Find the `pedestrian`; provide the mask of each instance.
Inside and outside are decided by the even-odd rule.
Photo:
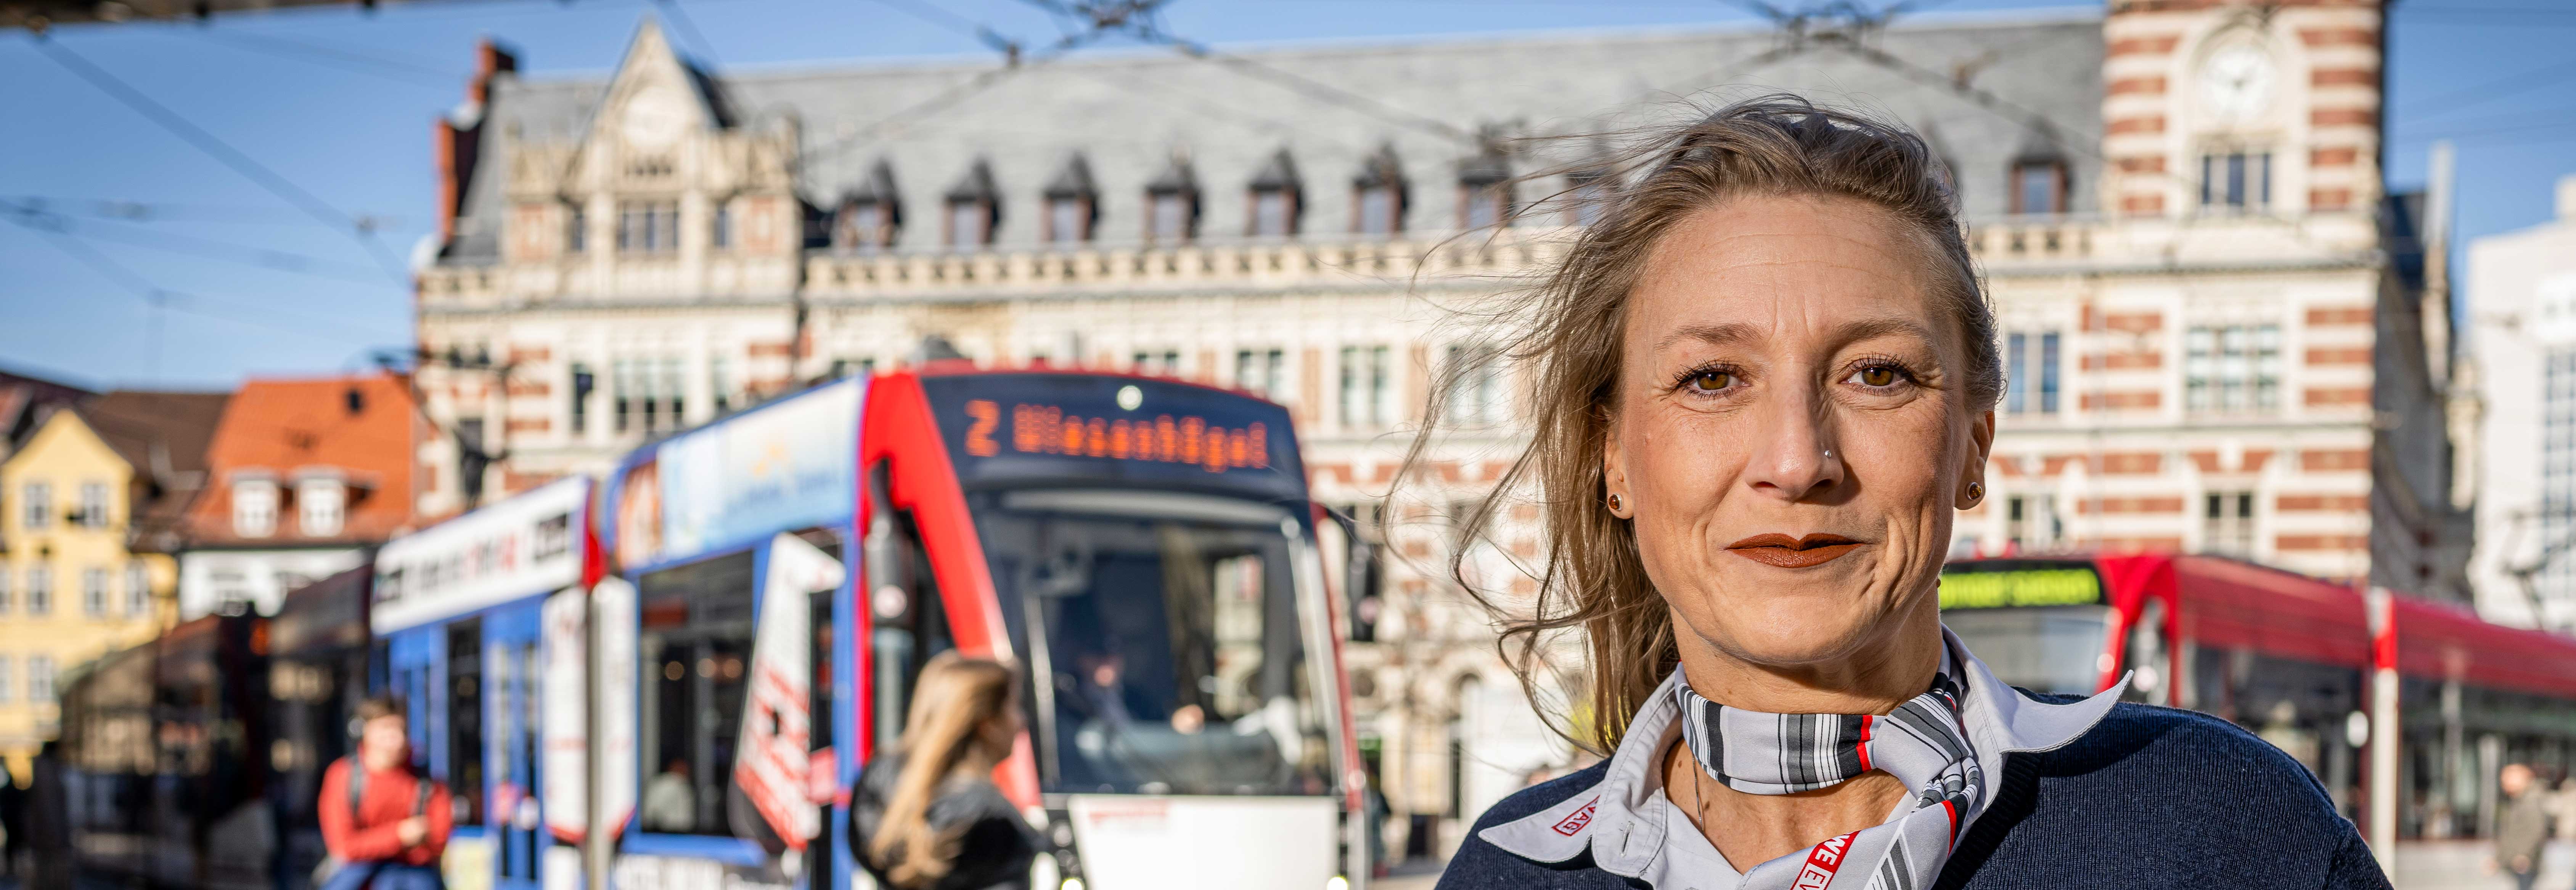
[[[25,793],[17,784],[14,771],[4,762],[0,762],[0,873],[13,879],[19,877],[17,854],[26,846],[24,813]]]
[[[1029,872],[1040,843],[1025,819],[989,777],[996,765],[1009,755],[1022,730],[1015,671],[998,661],[961,657],[952,651],[931,658],[919,677],[899,746],[868,764],[853,795],[850,844],[861,864],[883,885],[902,890],[1028,890]]]
[[[67,786],[58,741],[46,741],[33,762],[24,821],[28,829],[27,847],[30,869],[25,886],[28,890],[70,890],[73,886],[73,841],[70,829],[70,790]]]
[[[2220,718],[2123,702],[2120,687],[2083,700],[2025,694],[2004,683],[1940,622],[1939,583],[1959,512],[1981,510],[2006,374],[1995,315],[1961,225],[1950,173],[1921,136],[1862,114],[1777,94],[1736,103],[1624,138],[1621,153],[1587,152],[1579,168],[1531,174],[1600,182],[1598,215],[1529,290],[1487,308],[1528,392],[1525,449],[1487,497],[1537,506],[1545,538],[1533,590],[1492,591],[1517,665],[1584,680],[1593,714],[1555,713],[1609,760],[1511,795],[1484,812],[1442,874],[1442,889],[1519,888],[2086,887],[2171,886],[2179,875],[2229,875],[2233,886],[2377,890],[2388,886],[2368,848],[2306,769],[2276,748]],[[1564,659],[1548,648],[1563,632],[1581,634]],[[1397,480],[1435,476],[1423,465],[1396,470]],[[1448,436],[1436,415],[1419,435]]]
[[[355,712],[361,727],[358,751],[333,763],[325,772],[316,807],[329,856],[315,875],[316,890],[443,890],[443,880],[437,867],[453,826],[450,796],[446,787],[411,769],[406,712],[400,701],[376,696],[360,703]]]
[[[2532,890],[2538,877],[2543,849],[2548,837],[2548,813],[2532,769],[2525,764],[2513,763],[2503,767],[2499,774],[2499,786],[2505,798],[2495,837],[2495,854],[2492,865],[2512,878],[2518,890]]]

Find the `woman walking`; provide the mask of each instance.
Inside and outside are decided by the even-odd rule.
[[[850,846],[879,883],[902,890],[1026,890],[1038,838],[989,776],[1009,754],[1021,730],[1015,671],[998,661],[968,658],[949,652],[933,657],[919,676],[899,747],[868,764],[854,795]]]
[[[2002,383],[1994,317],[1965,244],[1946,179],[1922,140],[1896,127],[1782,96],[1730,106],[1662,133],[1622,163],[1605,207],[1529,304],[1519,353],[1533,384],[1534,439],[1495,497],[1535,491],[1550,550],[1535,606],[1511,631],[1529,665],[1547,633],[1578,629],[1599,765],[1520,792],[1488,811],[1442,877],[1441,887],[1759,888],[2170,887],[2223,876],[2228,887],[2386,887],[2356,831],[2294,760],[2221,719],[2118,701],[2119,689],[2082,700],[2037,696],[2004,685],[1941,624],[1936,591],[1956,512],[1980,505]]]

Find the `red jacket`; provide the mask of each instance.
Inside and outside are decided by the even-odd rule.
[[[449,792],[443,785],[414,775],[408,768],[369,772],[355,814],[348,804],[348,772],[355,758],[347,758],[334,762],[326,771],[319,794],[318,815],[327,849],[344,862],[390,861],[421,866],[437,864],[451,832],[453,816]],[[397,824],[415,814],[419,782],[429,782],[431,789],[424,812],[428,828],[420,844],[403,848],[397,834]]]

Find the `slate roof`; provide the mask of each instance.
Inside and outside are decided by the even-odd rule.
[[[871,64],[815,69],[747,69],[702,78],[700,86],[735,127],[760,127],[792,115],[801,131],[800,197],[817,208],[866,187],[871,169],[887,164],[908,212],[898,249],[941,250],[937,213],[943,194],[983,159],[1003,199],[996,246],[1034,247],[1040,240],[1040,192],[1073,152],[1081,152],[1102,198],[1097,229],[1106,241],[1142,231],[1146,185],[1183,149],[1203,190],[1206,238],[1239,236],[1247,218],[1247,185],[1284,148],[1304,181],[1302,232],[1336,236],[1349,226],[1352,182],[1369,154],[1391,145],[1411,185],[1407,229],[1449,229],[1458,172],[1479,163],[1474,134],[1487,130],[1558,135],[1600,132],[1682,113],[1680,103],[1720,101],[1782,90],[1894,119],[1925,133],[1953,165],[1970,217],[2005,214],[2010,161],[2028,153],[2032,128],[1962,94],[1944,79],[1966,71],[1973,86],[2039,116],[2080,149],[2060,152],[2070,165],[2072,211],[2094,211],[2104,45],[2098,8],[1918,17],[1873,34],[1869,45],[1938,77],[1891,70],[1827,43],[1748,67],[1746,63],[1782,46],[1768,29],[1672,30],[1650,33],[1548,33],[1380,44],[1328,43],[1239,51],[1253,67],[1155,52],[1073,57],[1021,70],[936,113],[914,117],[884,138],[853,143],[852,134],[993,70],[993,62]],[[608,76],[530,78],[503,72],[493,83],[480,172],[469,185],[459,232],[442,263],[494,262],[506,183],[498,142],[506,131],[532,141],[569,140],[584,132],[608,86]],[[1324,84],[1385,106],[1374,110],[1292,85],[1295,79]],[[1399,120],[1437,120],[1451,135]]]

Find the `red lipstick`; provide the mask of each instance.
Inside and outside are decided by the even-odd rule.
[[[1729,551],[1749,559],[1779,568],[1808,568],[1832,561],[1859,547],[1861,543],[1840,535],[1815,533],[1796,540],[1780,533],[1769,533],[1745,538],[1728,545]]]

